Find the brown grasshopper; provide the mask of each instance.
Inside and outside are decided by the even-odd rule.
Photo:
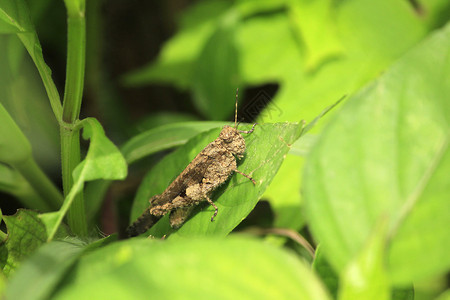
[[[240,133],[252,133],[256,124],[252,126],[251,130],[245,131],[237,130],[237,108],[238,88],[236,92],[235,127],[224,126],[217,139],[207,145],[166,189],[162,194],[153,196],[149,201],[150,205],[138,219],[127,228],[127,233],[130,237],[139,235],[145,232],[159,220],[165,214],[170,213],[169,221],[172,228],[178,228],[184,223],[195,206],[201,202],[206,201],[215,209],[214,213],[210,220],[213,221],[218,212],[218,208],[210,198],[211,193],[228,179],[233,172],[241,174],[256,184],[255,180],[248,175],[241,172],[237,169],[236,158],[241,159],[246,149],[245,140]]]

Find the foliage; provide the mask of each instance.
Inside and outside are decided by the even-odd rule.
[[[7,299],[152,298],[347,299],[408,299],[447,295],[444,275],[450,271],[450,237],[448,226],[450,111],[450,42],[449,5],[445,0],[427,1],[354,0],[340,1],[268,0],[200,1],[183,12],[176,34],[165,43],[157,59],[120,77],[123,85],[133,89],[147,84],[165,84],[190,93],[195,110],[207,121],[196,121],[196,116],[151,114],[144,131],[127,138],[119,148],[109,139],[99,121],[91,117],[79,120],[85,80],[85,60],[92,61],[90,34],[100,31],[95,22],[100,20],[100,1],[64,0],[67,12],[67,68],[62,102],[34,24],[50,6],[48,1],[5,0],[0,3],[0,178],[0,190],[15,197],[25,207],[12,216],[0,216],[6,230],[0,231],[0,294]],[[98,215],[112,181],[126,179],[129,167],[136,167],[149,158],[153,163],[137,190],[132,192],[131,223],[148,205],[148,198],[161,192],[207,144],[216,138],[225,119],[233,113],[232,98],[236,87],[252,87],[275,82],[280,89],[269,102],[263,90],[243,111],[258,122],[254,132],[245,136],[247,151],[237,168],[257,180],[255,186],[237,173],[212,195],[220,213],[211,223],[212,208],[202,204],[178,231],[170,228],[165,216],[145,236],[119,241],[116,235],[102,237],[97,233]],[[282,238],[271,236],[259,239],[249,235],[256,232],[281,232],[299,242],[304,228],[311,230],[310,244],[319,245],[312,260],[306,251]],[[253,230],[243,223],[262,198],[270,204],[275,231],[264,231],[262,227],[270,221],[258,219]],[[60,167],[62,191],[45,174]],[[114,111],[118,123],[127,125],[123,132],[134,132],[118,108]],[[87,84],[96,83],[94,68],[88,63]],[[90,144],[85,154],[80,145],[80,134]],[[157,153],[179,147],[159,160]],[[27,52],[35,69],[24,63]],[[86,13],[94,15],[93,22],[86,24]],[[49,153],[59,153],[60,146],[61,164]],[[252,111],[255,106],[265,107],[257,115]],[[239,124],[241,130],[250,128],[248,124]],[[42,22],[53,24],[51,17]]]

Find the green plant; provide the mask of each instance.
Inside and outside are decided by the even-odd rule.
[[[444,1],[426,2],[350,0],[341,2],[323,1],[207,1],[196,4],[184,13],[177,33],[166,43],[155,61],[122,77],[122,85],[133,87],[159,82],[191,92],[196,110],[210,121],[200,121],[194,116],[170,115],[171,120],[183,120],[148,129],[130,138],[118,149],[106,136],[101,124],[94,118],[79,119],[85,77],[86,43],[86,13],[92,13],[93,21],[88,33],[96,33],[100,1],[93,1],[87,9],[84,0],[65,0],[67,15],[67,70],[62,104],[31,19],[37,15],[36,3],[30,3],[32,13],[24,0],[5,0],[0,5],[0,32],[5,34],[0,50],[7,54],[1,62],[8,67],[2,73],[0,112],[0,189],[14,196],[26,207],[12,216],[1,216],[8,231],[0,231],[1,292],[7,299],[130,298],[174,298],[331,299],[401,299],[447,297],[449,292],[443,276],[449,271],[450,257],[447,250],[450,246],[448,198],[450,87],[450,25],[446,24],[450,6]],[[257,182],[256,187],[243,178],[234,176],[214,194],[219,211],[215,221],[210,223],[211,207],[202,206],[179,230],[171,230],[166,216],[148,231],[155,239],[137,238],[119,241],[116,234],[101,238],[96,231],[98,213],[112,180],[127,178],[127,167],[160,151],[179,147],[151,167],[135,193],[130,220],[134,220],[147,207],[149,198],[165,189],[195,155],[217,136],[225,120],[233,111],[233,94],[236,86],[255,86],[270,82],[281,86],[276,95],[258,116],[255,132],[246,137],[246,158],[238,164],[241,171],[250,172]],[[36,144],[17,114],[12,116],[15,101],[26,96],[17,75],[23,71],[18,63],[26,49],[41,77],[56,123],[37,117],[35,127],[59,129],[63,193],[48,179],[33,157]],[[261,198],[269,202],[274,218],[269,229],[260,228],[268,220],[260,217],[255,228],[245,228],[242,223]],[[300,233],[305,227],[311,230],[313,244],[320,244],[312,258],[303,248],[288,242],[280,233],[303,243]],[[81,155],[80,132],[89,145],[86,155]],[[348,97],[330,112],[332,117],[321,119],[344,94]],[[153,116],[150,123],[162,124],[162,117]],[[264,233],[267,238],[257,239],[252,233]]]

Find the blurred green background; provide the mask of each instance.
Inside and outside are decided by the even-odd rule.
[[[448,21],[450,6],[448,1],[371,1],[367,0],[321,1],[104,1],[92,0],[87,2],[87,56],[85,90],[81,117],[92,116],[100,120],[110,138],[119,145],[138,133],[162,124],[191,120],[233,120],[235,88],[240,87],[239,121],[265,123],[306,120],[310,121],[326,107],[345,95],[350,96],[366,83],[380,75],[388,66],[432,31],[441,27]],[[60,172],[57,157],[59,152],[57,127],[51,112],[37,72],[16,37],[2,35],[0,46],[4,54],[0,59],[1,101],[31,141],[35,157],[44,170],[58,180]],[[52,70],[54,79],[61,93],[64,84],[66,51],[65,7],[61,1],[38,0],[29,2],[46,61]],[[300,196],[302,156],[290,155],[264,197],[275,211],[274,225],[299,229],[304,222],[301,210],[302,201]],[[132,172],[126,184],[120,184],[115,194],[126,195],[134,190],[143,171],[151,165],[155,158],[149,158]],[[312,134],[299,145],[300,154],[305,153],[315,139]],[[9,199],[1,203],[5,213],[13,213],[16,207]],[[106,232],[115,231],[114,225],[104,225]]]
[[[449,66],[449,36],[450,4],[448,0],[348,0],[336,1],[326,0],[148,1],[88,0],[87,5],[87,41],[85,89],[81,117],[95,117],[101,122],[107,135],[119,146],[140,133],[164,124],[196,120],[233,121],[235,90],[239,87],[239,121],[263,123],[311,121],[326,108],[345,96],[346,100],[319,122],[312,132],[292,145],[284,163],[254,211],[237,229],[252,225],[300,230],[308,237],[312,228],[314,238],[328,244],[323,251],[335,269],[342,269],[363,247],[377,226],[381,213],[389,212],[393,221],[405,226],[397,230],[389,254],[394,283],[400,285],[427,275],[426,265],[434,276],[445,269],[447,261],[442,262],[448,244],[447,215],[441,208],[448,185],[443,178],[448,166]],[[0,40],[0,100],[31,142],[34,156],[43,169],[60,185],[59,141],[58,128],[41,81],[32,61],[15,35],[2,35]],[[35,0],[28,2],[47,63],[61,95],[64,87],[66,54],[66,13],[63,1]],[[107,234],[123,230],[128,225],[132,201],[144,175],[165,153],[152,155],[132,165],[127,181],[114,183],[101,210],[99,228]],[[403,224],[402,209],[429,166],[436,172],[429,176],[430,188],[421,190],[414,203],[414,211]],[[418,297],[431,298],[449,284],[443,276],[417,284]],[[0,205],[5,215],[13,214],[20,204],[7,194],[0,194]],[[303,179],[302,174],[305,157],[313,146],[313,150]],[[418,264],[414,269],[407,260],[409,252]],[[0,163],[0,175],[8,174],[7,166]],[[263,129],[251,137],[264,140]],[[417,235],[428,239],[417,243]],[[307,196],[306,213],[303,195]]]

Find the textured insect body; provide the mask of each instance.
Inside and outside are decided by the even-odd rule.
[[[239,173],[249,179],[255,184],[257,183],[249,176],[241,172],[237,169],[236,158],[242,158],[246,148],[245,141],[240,133],[249,133],[253,132],[255,125],[248,131],[237,131],[236,116],[235,114],[235,127],[228,126],[224,126],[218,138],[205,147],[170,185],[166,189],[162,194],[153,196],[149,201],[150,206],[127,230],[129,236],[135,236],[145,232],[165,214],[170,213],[169,219],[171,227],[178,228],[185,222],[193,208],[201,202],[206,201],[213,206],[215,210],[214,214],[211,218],[211,222],[218,213],[218,208],[210,198],[212,192],[225,182],[235,172]]]

